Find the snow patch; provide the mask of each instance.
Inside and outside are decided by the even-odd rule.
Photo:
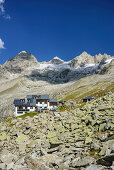
[[[79,66],[75,68],[71,67],[70,64],[71,61],[67,61],[69,62],[65,62],[61,64],[51,64],[47,63],[43,64],[45,63],[40,63],[39,67],[36,68],[39,70],[54,70],[65,69],[69,69],[73,71],[90,70],[90,71],[93,70],[98,69],[96,68],[100,65],[98,64],[86,64],[85,66],[81,67]],[[112,58],[107,60],[106,59],[106,64],[110,63],[114,58]],[[58,59],[58,57],[55,57],[53,58]]]
[[[25,51],[22,51],[18,54],[24,53],[28,53]]]
[[[65,60],[63,60],[56,56],[57,57],[52,58],[58,60],[65,62],[63,61]]]
[[[107,59],[106,62],[105,60],[106,64],[109,64],[114,58],[109,58],[111,59]]]
[[[68,63],[64,63],[60,64],[56,65],[58,64],[40,64],[39,68],[37,69],[44,70],[45,69],[52,70],[64,68],[66,68],[64,69],[69,68],[70,70],[70,65],[69,67]]]
[[[53,64],[40,64],[38,68],[38,69],[42,70],[53,67]]]

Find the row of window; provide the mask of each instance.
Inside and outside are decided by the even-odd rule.
[[[28,108],[32,109],[35,107],[18,107],[16,108],[20,110],[21,109],[30,109]]]
[[[45,102],[38,102],[38,104],[47,104],[46,100]]]

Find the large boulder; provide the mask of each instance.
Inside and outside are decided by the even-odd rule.
[[[107,166],[111,166],[114,160],[114,153],[113,153],[109,155],[107,155],[97,160],[97,163],[101,165]]]
[[[94,159],[92,157],[88,156],[84,157],[80,158],[82,157],[75,158],[72,162],[72,166],[75,167],[84,167],[94,162]]]

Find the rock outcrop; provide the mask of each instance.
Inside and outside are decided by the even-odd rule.
[[[90,66],[95,65],[102,63],[103,65],[103,61],[104,62],[109,59],[113,59],[112,58],[110,55],[104,54],[105,55],[100,54],[93,56],[92,56],[86,52],[84,51],[80,56],[76,56],[72,61],[71,59],[71,63],[70,66],[74,68],[87,66],[92,65]]]
[[[60,59],[60,58],[56,56],[57,57],[54,57],[51,61],[50,59],[49,63],[54,64],[60,64],[64,63],[64,61]]]
[[[21,73],[27,69],[29,70],[31,67],[38,65],[38,61],[37,60],[31,53],[24,51],[21,52],[14,57],[10,59],[7,61],[6,62],[3,66],[4,67],[2,68],[8,72],[16,74],[17,73]]]
[[[0,123],[0,168],[3,169],[40,169],[46,170],[49,169],[71,169],[82,168],[87,170],[94,169],[102,169],[100,170],[111,169],[114,164],[114,133],[113,135],[114,127],[114,93],[107,93],[105,96],[94,100],[88,103],[84,107],[68,111],[51,113],[51,114],[40,113],[32,118],[28,117],[24,119],[20,118],[9,118],[9,120]]]

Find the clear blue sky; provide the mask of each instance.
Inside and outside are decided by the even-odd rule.
[[[0,63],[4,63],[8,59],[14,56],[21,51],[25,50],[30,52],[34,54],[38,61],[48,61],[54,57],[57,56],[61,58],[66,61],[71,59],[85,51],[93,55],[100,53],[106,53],[114,56],[114,0],[10,0],[5,0],[5,2],[0,4],[4,8],[0,8],[0,10],[2,9],[0,17],[0,38],[5,45],[1,44],[0,53]],[[4,0],[0,0],[1,3]],[[3,50],[3,46],[5,47]]]

